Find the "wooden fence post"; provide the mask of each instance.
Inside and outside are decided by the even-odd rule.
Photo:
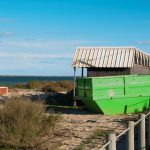
[[[108,147],[108,150],[116,150],[116,134],[114,133],[110,133],[108,136],[108,140],[111,141],[111,142]]]
[[[145,136],[145,114],[141,114],[141,119],[142,119],[140,123],[140,149],[142,150],[146,150]]]
[[[148,115],[148,128],[147,129],[148,137],[147,141],[148,143],[147,144],[149,148],[150,146],[150,115]],[[149,111],[150,113],[150,108],[148,109]]]
[[[130,127],[129,131],[128,132],[127,140],[128,146],[127,145],[128,149],[129,150],[134,150],[134,121],[129,121],[128,123],[128,127]]]

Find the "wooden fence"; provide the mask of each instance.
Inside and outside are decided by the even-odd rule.
[[[146,114],[142,113],[139,120],[135,122],[133,121],[129,121],[127,127],[123,132],[116,136],[116,134],[114,133],[110,133],[108,136],[107,140],[108,140],[106,144],[102,146],[99,150],[117,150],[117,141],[124,135],[126,135],[126,140],[124,139],[125,144],[125,148],[124,149],[129,150],[150,150],[150,109],[149,107],[149,112]],[[137,127],[138,125],[138,132],[139,136],[138,143],[138,148],[136,147],[135,149],[135,127]],[[120,149],[118,150],[122,150],[124,148]],[[146,121],[147,119],[147,123],[146,125]]]

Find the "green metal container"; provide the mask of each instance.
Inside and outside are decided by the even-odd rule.
[[[128,76],[123,76],[103,77],[77,78],[76,83],[76,95],[78,99],[82,100],[82,102],[86,105],[88,109],[94,112],[111,115],[115,114],[130,113],[139,112],[149,107],[150,95],[150,75],[126,75]]]
[[[125,86],[126,94],[130,96],[150,96],[150,76],[146,76],[142,75],[144,76],[139,76],[130,78],[126,78]]]

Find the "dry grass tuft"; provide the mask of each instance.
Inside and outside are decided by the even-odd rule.
[[[56,123],[59,119],[58,115],[51,114],[47,115],[43,112],[45,112],[45,107],[43,103],[44,102],[33,102],[29,100],[23,98],[19,98],[13,97],[12,99],[8,100],[0,110],[0,146],[3,147],[10,147],[16,149],[38,149],[39,143],[41,143],[43,138],[44,137],[52,133]]]

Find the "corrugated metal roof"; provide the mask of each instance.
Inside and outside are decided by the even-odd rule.
[[[150,55],[143,52],[139,50],[134,47],[80,47],[76,49],[74,57],[72,66],[75,67],[86,67],[84,68],[91,67],[97,67],[102,68],[100,67],[106,68],[111,67],[109,68],[114,68],[119,67],[124,68],[129,67],[133,67],[134,64],[136,64],[144,66],[150,66]]]

